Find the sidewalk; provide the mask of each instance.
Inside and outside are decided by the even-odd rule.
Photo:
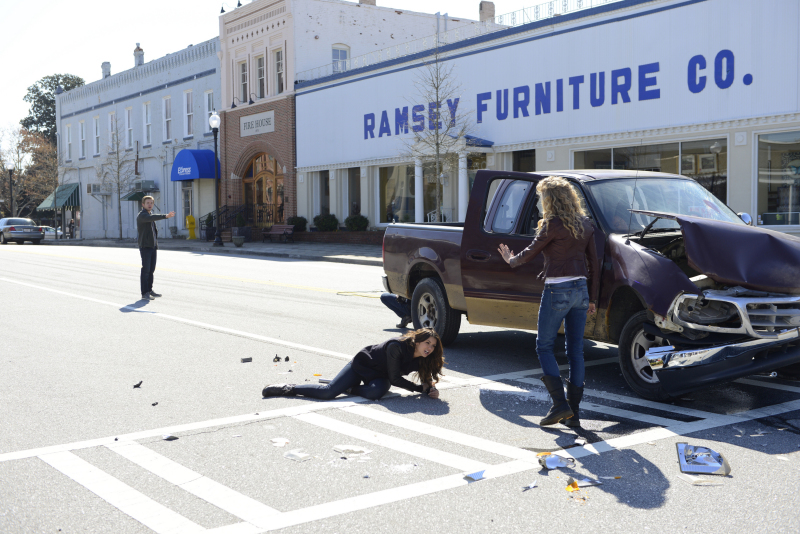
[[[168,250],[189,251],[199,253],[228,254],[246,256],[260,256],[299,259],[310,261],[323,261],[375,266],[382,266],[382,248],[377,245],[370,245],[326,243],[268,243],[254,242],[246,243],[240,248],[235,247],[233,243],[224,243],[224,247],[213,247],[213,242],[177,239],[159,239],[158,246],[160,250]],[[84,239],[62,240],[47,239],[40,242],[44,245],[57,246],[78,246],[136,248],[138,242],[134,239]]]

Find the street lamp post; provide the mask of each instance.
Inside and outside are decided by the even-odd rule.
[[[214,157],[215,187],[216,191],[215,198],[215,203],[216,217],[215,224],[216,232],[213,247],[219,247],[224,246],[221,237],[219,206],[219,197],[220,191],[218,170],[217,161],[217,147],[219,126],[221,121],[219,116],[215,111],[209,118],[209,124],[213,133],[214,141]]]
[[[9,173],[9,182],[10,204],[10,216],[13,217],[15,216],[14,209],[13,180],[14,163],[8,162],[6,166]]]

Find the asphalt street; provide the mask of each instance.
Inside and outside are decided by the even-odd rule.
[[[646,402],[627,388],[616,364],[616,347],[586,341],[587,377],[582,429],[537,426],[549,407],[535,356],[535,333],[469,325],[464,320],[458,340],[444,351],[447,363],[439,401],[397,390],[377,403],[346,395],[328,403],[300,398],[261,398],[261,388],[271,382],[305,383],[332,376],[362,347],[400,334],[396,317],[379,302],[381,268],[361,265],[160,250],[154,288],[165,296],[154,301],[139,301],[139,257],[136,249],[0,245],[0,424],[0,532],[229,533],[285,532],[382,533],[417,531],[462,532],[800,532],[800,382],[753,377],[684,396],[670,403]],[[677,463],[676,442],[709,447],[723,454],[732,467],[731,475],[702,477],[715,485],[696,485],[683,479]],[[537,454],[545,452],[575,459],[574,466],[548,471],[540,467]],[[566,492],[568,477],[598,479],[602,485]],[[339,444],[365,448],[368,453],[337,452]],[[309,456],[299,461],[284,456],[292,450]],[[471,483],[464,475],[482,471],[482,479]],[[281,448],[272,442],[279,437],[289,441]]]

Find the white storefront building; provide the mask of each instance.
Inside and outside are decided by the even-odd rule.
[[[152,195],[158,212],[176,211],[176,219],[159,222],[160,237],[170,237],[169,227],[176,227],[178,233],[186,235],[186,217],[191,214],[196,219],[214,209],[214,179],[186,179],[187,173],[173,173],[173,163],[182,149],[213,151],[213,140],[207,119],[213,110],[220,109],[219,38],[214,38],[149,62],[144,63],[144,51],[138,44],[134,52],[133,68],[112,75],[110,63],[102,63],[102,79],[57,95],[56,102],[59,166],[59,191],[71,192],[70,198],[80,197],[80,238],[120,237],[127,238],[137,238],[135,219],[140,209],[142,195]],[[123,200],[118,201],[117,188]],[[67,198],[60,192],[57,198]]]
[[[800,94],[798,84],[800,2],[794,0],[637,0],[607,1],[556,0],[492,22],[509,26],[501,31],[490,31],[480,25],[449,34],[443,50],[461,89],[458,106],[469,114],[473,135],[481,140],[478,147],[459,149],[445,173],[441,209],[447,220],[463,220],[472,176],[477,169],[537,171],[622,168],[678,173],[691,176],[738,212],[749,212],[757,225],[800,234]],[[426,220],[437,210],[430,191],[436,181],[423,161],[413,158],[406,147],[414,126],[431,127],[428,102],[415,102],[415,75],[426,52],[401,47],[357,70],[297,84],[297,140],[298,214],[310,218],[327,209],[341,220],[349,214],[356,194],[371,226],[380,227],[391,221]],[[441,103],[442,118],[448,117],[448,106]]]

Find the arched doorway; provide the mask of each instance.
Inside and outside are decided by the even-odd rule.
[[[251,160],[243,177],[243,195],[245,206],[246,217],[248,225],[262,228],[269,227],[284,220],[284,174],[276,159],[267,153],[260,153]]]

